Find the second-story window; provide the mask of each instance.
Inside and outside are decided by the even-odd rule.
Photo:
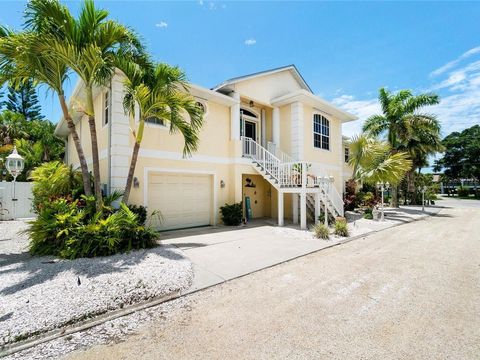
[[[347,147],[345,147],[344,151],[345,163],[348,163],[349,159],[349,148]]]
[[[160,125],[165,126],[165,123],[163,119],[153,116],[152,116],[145,119],[145,122],[152,124]]]
[[[103,125],[107,125],[110,119],[110,93],[108,90],[104,95],[104,112]]]
[[[316,148],[324,149],[325,150],[329,150],[330,146],[329,141],[329,120],[323,116],[319,114],[314,114],[313,121],[314,146]]]

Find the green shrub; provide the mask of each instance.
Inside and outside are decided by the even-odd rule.
[[[242,210],[242,202],[238,202],[240,203],[228,204],[223,205],[225,206],[220,207],[220,211],[222,216],[222,220],[225,225],[232,226],[237,226],[241,224],[242,220],[243,211]]]
[[[144,225],[146,224],[147,218],[147,208],[141,205],[135,205],[129,204],[128,207],[131,211],[137,215],[138,220],[139,224]]]
[[[365,219],[369,219],[372,220],[373,218],[373,210],[372,208],[368,208],[366,209],[365,209],[363,218]]]
[[[52,255],[72,259],[82,257],[106,256],[137,249],[152,247],[156,245],[157,232],[141,224],[137,215],[124,204],[120,204],[120,208],[111,214],[99,212],[92,212],[91,198],[85,198],[81,200],[74,200],[61,198],[44,205],[36,220],[31,221],[26,231],[30,238],[29,250],[34,255]]]
[[[67,197],[65,198],[78,199],[83,193],[83,185],[81,173],[78,171],[73,170],[72,166],[68,166],[61,162],[57,161],[53,161],[40,165],[32,171],[29,178],[34,181],[32,188],[34,211],[39,212],[45,204],[47,204],[57,198]]]
[[[336,220],[334,228],[334,233],[339,236],[347,237],[349,236],[349,232],[346,220],[343,219],[339,220],[341,219],[337,220]]]
[[[457,195],[460,197],[469,197],[470,193],[470,190],[468,188],[464,187],[460,187],[458,188],[457,189]]]
[[[318,223],[314,225],[313,229],[314,235],[316,238],[328,240],[329,238],[330,232],[329,228],[322,223]]]

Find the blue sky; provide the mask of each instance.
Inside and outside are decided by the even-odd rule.
[[[379,110],[375,95],[379,87],[386,86],[392,90],[407,88],[416,91],[436,91],[442,98],[441,104],[428,110],[438,115],[443,125],[443,135],[480,123],[480,3],[469,2],[211,2],[206,0],[191,2],[130,1],[97,1],[98,6],[108,9],[112,17],[134,28],[144,39],[155,59],[182,66],[192,82],[209,88],[229,78],[289,64],[295,64],[315,93],[364,119]],[[22,13],[25,2],[0,0],[0,23],[19,29],[22,22]],[[59,118],[58,105],[52,95],[40,91],[44,114],[54,122]],[[344,131],[348,136],[357,133],[361,127],[360,121],[344,126]],[[72,10],[76,12],[80,3],[76,1],[67,1]],[[66,92],[75,84],[73,79]]]

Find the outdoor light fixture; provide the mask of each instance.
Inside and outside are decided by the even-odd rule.
[[[383,221],[384,221],[384,191],[389,189],[390,185],[387,181],[386,183],[381,182],[377,182],[377,187],[381,192],[381,216],[380,220]]]
[[[15,185],[17,176],[20,175],[24,168],[24,158],[19,155],[15,145],[12,152],[6,159],[6,168],[8,172],[12,175],[13,179],[13,196],[12,200],[13,204],[13,215],[14,221],[16,218],[16,209],[15,204],[17,200],[16,197],[16,192]]]
[[[221,188],[225,188],[225,183],[222,179],[220,182],[220,186]]]
[[[135,188],[139,188],[139,181],[137,177],[134,177],[133,182],[134,189]]]
[[[249,102],[249,105],[252,109],[254,106],[254,102],[252,100]]]
[[[427,186],[423,185],[425,186],[418,186],[418,191],[421,191],[422,193],[422,212],[426,211],[425,210],[425,193],[427,189]]]

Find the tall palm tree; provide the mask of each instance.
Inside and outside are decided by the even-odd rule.
[[[131,121],[135,122],[136,115],[138,115],[138,126],[132,125],[133,133],[135,139],[127,181],[123,197],[123,202],[128,202],[135,169],[147,119],[158,119],[170,127],[170,133],[182,133],[184,140],[184,147],[183,152],[184,156],[188,156],[197,149],[199,139],[198,134],[203,122],[203,112],[189,93],[184,72],[177,67],[173,67],[166,64],[146,65],[142,67],[130,62],[126,62],[118,65],[127,76],[124,84],[126,92],[124,99],[124,109],[130,116]],[[138,107],[138,114],[135,111]]]
[[[86,195],[92,195],[89,171],[82,145],[74,122],[67,106],[64,89],[64,84],[68,79],[68,68],[63,60],[47,55],[44,48],[41,45],[46,36],[39,31],[31,31],[20,33],[14,33],[4,28],[0,32],[0,85],[4,82],[8,81],[15,87],[19,86],[33,78],[35,84],[45,85],[57,95],[62,111],[63,117],[66,121],[76,149],[79,160],[82,176],[84,191]]]
[[[86,99],[83,110],[88,119],[91,141],[94,184],[97,206],[100,210],[102,199],[100,177],[100,166],[95,118],[94,99],[93,91],[95,86],[105,86],[114,74],[116,61],[121,57],[140,58],[144,56],[143,46],[135,34],[128,28],[112,20],[107,20],[108,11],[95,8],[93,0],[85,0],[77,18],[73,17],[67,8],[55,0],[48,1],[38,0],[31,0],[27,14],[28,24],[35,28],[41,28],[53,37],[42,43],[49,48],[49,53],[51,57],[62,59],[80,78],[84,82]]]
[[[353,177],[356,181],[374,184],[378,182],[389,183],[394,186],[398,185],[404,177],[406,173],[412,167],[412,163],[407,152],[398,152],[392,153],[390,144],[386,141],[382,141],[364,134],[361,135],[353,137],[350,144],[350,158],[349,163],[353,168]]]
[[[439,100],[438,95],[430,93],[417,95],[413,95],[410,90],[401,90],[397,93],[393,93],[382,87],[379,91],[379,100],[382,110],[382,114],[373,115],[367,119],[363,127],[364,132],[373,137],[384,136],[390,144],[392,153],[405,149],[406,144],[410,141],[412,135],[420,131],[427,133],[434,134],[439,133],[439,128],[438,121],[434,115],[420,112],[423,107],[438,104]],[[392,189],[392,206],[398,207],[398,192],[395,185]],[[419,151],[421,148],[417,143],[414,148],[410,148],[411,152]]]

